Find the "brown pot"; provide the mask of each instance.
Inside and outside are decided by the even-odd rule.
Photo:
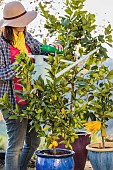
[[[86,144],[87,146],[90,142],[90,135],[86,135],[86,133],[87,132],[83,131],[76,134],[78,134],[78,137],[72,145],[73,149],[73,150],[75,153],[73,157],[74,157],[74,159],[75,165],[74,170],[84,170],[86,162],[88,151],[86,149]],[[65,145],[63,144],[59,144],[58,147],[61,148],[65,148]],[[61,136],[60,139],[57,141],[60,142],[61,140]]]

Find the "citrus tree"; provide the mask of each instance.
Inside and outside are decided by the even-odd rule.
[[[105,137],[105,133],[106,121],[112,118],[112,81],[109,79],[112,79],[112,70],[109,70],[108,67],[105,67],[105,60],[110,57],[107,54],[107,48],[105,48],[105,43],[111,47],[112,47],[112,28],[110,24],[102,29],[103,34],[99,33],[97,25],[95,23],[96,16],[90,13],[86,10],[84,10],[84,6],[85,0],[65,0],[64,5],[64,9],[63,13],[59,13],[57,17],[48,10],[48,6],[52,4],[40,3],[39,4],[41,11],[42,16],[46,19],[45,27],[49,32],[48,36],[57,35],[56,40],[60,42],[64,47],[64,54],[62,58],[75,62],[85,54],[98,47],[99,47],[99,50],[87,60],[85,64],[79,65],[71,69],[63,75],[63,79],[65,79],[68,85],[71,89],[71,95],[69,104],[70,108],[70,112],[73,116],[73,120],[75,120],[75,124],[74,127],[79,128],[81,127],[79,121],[82,118],[88,122],[89,118],[93,121],[97,120],[99,123],[97,127],[98,130],[94,129],[97,131],[101,129],[102,139],[104,141],[103,137]],[[66,67],[66,63],[62,67]]]

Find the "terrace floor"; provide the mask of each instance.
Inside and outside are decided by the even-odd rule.
[[[83,170],[93,170],[92,165],[91,167],[90,161],[86,161],[85,169]]]
[[[86,161],[85,169],[83,170],[93,170],[91,165],[89,161]],[[4,161],[2,162],[1,160],[0,165],[0,170],[5,170],[4,165]],[[28,168],[28,170],[35,170],[35,168]]]

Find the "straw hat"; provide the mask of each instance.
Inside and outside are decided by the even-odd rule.
[[[4,19],[0,20],[0,27],[8,26],[17,27],[24,27],[26,26],[32,21],[36,18],[37,14],[37,12],[35,11],[26,11],[24,7],[20,2],[16,1],[12,1],[12,2],[7,3],[4,8],[3,11],[3,18]]]

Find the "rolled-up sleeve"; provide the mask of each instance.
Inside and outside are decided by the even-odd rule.
[[[48,55],[48,52],[42,51],[41,52],[40,46],[42,46],[42,43],[40,42],[35,38],[33,38],[33,36],[29,33],[27,31],[26,36],[26,42],[28,46],[29,46],[31,50],[33,55],[39,55],[37,54],[44,55]]]

